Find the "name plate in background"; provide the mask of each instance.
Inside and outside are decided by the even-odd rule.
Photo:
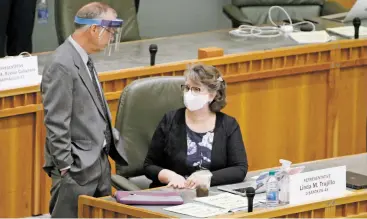
[[[13,57],[9,57],[0,59],[0,90],[6,90],[23,87],[37,85],[41,82],[41,76],[38,72],[38,61],[37,56],[31,56],[27,57],[19,56],[15,56]]]
[[[291,175],[290,177],[289,192],[290,204],[298,204],[302,203],[322,200],[339,197],[343,196],[346,192],[346,166],[339,166],[341,167],[336,167],[319,170]]]

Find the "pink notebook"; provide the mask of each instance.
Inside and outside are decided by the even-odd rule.
[[[117,191],[115,194],[116,201],[123,204],[134,205],[179,205],[184,203],[183,199],[182,198],[178,192],[153,191]]]

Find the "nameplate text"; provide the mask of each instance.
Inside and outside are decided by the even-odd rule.
[[[346,166],[338,166],[340,167],[335,167],[308,172],[296,174],[290,176],[289,192],[290,204],[298,204],[306,202],[310,202],[315,201],[339,197],[345,194],[346,188]]]
[[[38,61],[37,56],[24,57],[22,56],[17,56],[15,57],[11,57],[0,59],[0,90],[7,90],[12,89],[29,86],[38,85],[41,81],[41,77],[38,72]]]

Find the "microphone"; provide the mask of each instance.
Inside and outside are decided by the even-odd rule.
[[[158,50],[158,48],[156,44],[152,44],[149,46],[150,58],[150,65],[153,66],[155,65],[155,57]]]
[[[248,201],[248,212],[252,212],[253,210],[253,201],[255,194],[255,189],[253,187],[249,187],[247,188],[246,189],[246,194]]]
[[[357,39],[359,39],[359,28],[361,24],[361,21],[359,17],[357,17],[353,19],[353,23],[355,32],[354,38]]]

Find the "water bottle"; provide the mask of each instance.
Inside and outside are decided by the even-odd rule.
[[[279,203],[282,204],[289,204],[289,180],[290,182],[289,172],[291,164],[291,162],[287,160],[280,159],[280,163],[282,163],[282,166],[281,171],[279,175],[279,185],[280,189],[279,196]]]
[[[273,170],[269,172],[269,177],[266,184],[266,203],[267,207],[277,207],[279,203],[279,185],[278,180],[275,176],[275,170],[274,172]]]
[[[37,6],[37,13],[38,23],[43,24],[49,23],[48,22],[48,6],[46,0],[40,0],[40,1]]]

